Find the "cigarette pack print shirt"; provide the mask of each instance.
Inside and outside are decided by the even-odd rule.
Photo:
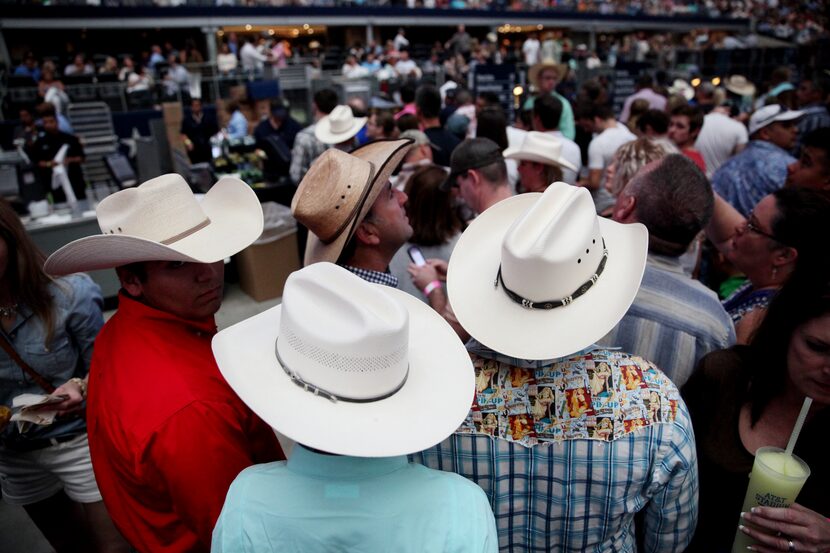
[[[456,433],[440,444],[413,456],[414,460],[433,468],[456,472],[477,482],[489,497],[495,513],[501,551],[545,551],[636,552],[637,548],[634,532],[634,515],[644,510],[644,552],[683,551],[694,530],[697,517],[697,465],[694,438],[688,414],[676,388],[664,374],[643,359],[619,352],[591,349],[568,358],[543,361],[522,360],[503,356],[473,341],[468,345],[476,372],[476,396],[469,415]]]

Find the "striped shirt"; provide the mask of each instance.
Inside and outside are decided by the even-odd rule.
[[[685,274],[678,258],[649,254],[648,260],[640,288],[632,305],[619,324],[598,342],[603,346],[619,346],[623,350],[650,360],[655,363],[679,388],[685,383],[702,357],[711,351],[728,348],[735,343],[736,337],[733,322],[714,292]]]
[[[697,462],[694,439],[688,412],[674,385],[661,372],[642,359],[595,348],[563,360],[533,361],[505,357],[472,341],[467,345],[476,366],[477,390],[474,407],[458,431],[438,445],[411,457],[431,468],[455,472],[475,481],[486,492],[495,513],[501,551],[578,551],[635,553],[634,516],[643,510],[644,551],[648,553],[683,551],[693,534],[697,519]],[[590,382],[583,391],[588,398],[576,412],[572,408],[570,385],[580,379]],[[501,414],[481,416],[487,409],[488,394],[500,397]],[[599,422],[603,397],[613,399],[607,402],[611,421],[605,431]],[[530,418],[530,422],[517,435],[516,417]],[[524,392],[529,409],[523,409],[519,400]],[[546,425],[555,429],[544,438]],[[637,416],[641,424],[629,425]],[[640,376],[631,378],[632,369]],[[542,393],[549,386],[553,393]]]

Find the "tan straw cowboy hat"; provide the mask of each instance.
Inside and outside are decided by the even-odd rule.
[[[528,79],[534,86],[538,88],[538,77],[541,71],[545,69],[552,68],[556,71],[557,75],[556,77],[557,81],[561,81],[567,74],[568,70],[568,66],[564,64],[560,64],[551,59],[547,59],[531,66],[528,72]]]
[[[47,259],[44,269],[50,275],[63,275],[78,272],[112,268],[140,261],[178,261],[208,263],[219,261],[244,249],[261,235],[263,228],[263,212],[255,193],[246,183],[236,178],[224,177],[214,184],[201,201],[196,198],[183,178],[177,174],[167,174],[145,182],[137,187],[123,190],[108,196],[97,205],[96,213],[102,234],[75,240],[56,251]]]
[[[305,265],[321,261],[335,262],[360,223],[366,216],[394,170],[406,155],[411,140],[384,140],[373,142],[359,148],[350,154],[334,149],[327,150],[312,165],[301,182],[292,202],[292,212],[295,218],[310,230],[305,253]]]

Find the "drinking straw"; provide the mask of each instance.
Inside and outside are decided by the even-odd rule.
[[[796,421],[786,449],[787,456],[791,456],[796,442],[804,423],[812,402],[812,398],[808,397],[805,397],[803,405]]]

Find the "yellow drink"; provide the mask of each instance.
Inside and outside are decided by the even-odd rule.
[[[757,506],[782,507],[789,507],[795,500],[803,485],[810,474],[810,469],[806,463],[795,455],[788,456],[784,450],[774,447],[761,447],[756,453],[749,484],[741,512],[747,512]],[[746,552],[748,546],[756,542],[738,529],[736,534],[731,553]],[[741,524],[750,525],[741,520]]]

